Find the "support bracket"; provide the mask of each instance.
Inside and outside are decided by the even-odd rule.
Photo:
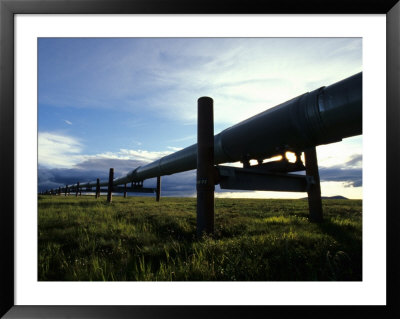
[[[220,185],[221,189],[248,190],[273,191],[302,192],[307,192],[315,182],[313,177],[311,176],[296,174],[291,174],[265,171],[265,170],[258,168],[242,168],[226,166],[218,166],[216,167],[218,179],[217,180]]]
[[[137,187],[128,187],[128,185],[125,189],[125,186],[114,186],[113,188],[113,192],[118,193],[130,192],[135,193],[155,193],[156,191],[156,189],[155,188]]]

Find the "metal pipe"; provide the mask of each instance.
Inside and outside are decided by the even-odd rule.
[[[287,151],[298,153],[315,146],[337,142],[345,138],[362,134],[362,72],[334,84],[306,93],[254,116],[227,129],[214,136],[214,164],[219,164],[254,159],[264,159],[279,155]],[[197,145],[195,144],[184,149],[164,157],[151,163],[136,169],[125,176],[115,180],[114,184],[143,180],[159,176],[168,175],[189,170],[195,169],[197,164]]]
[[[333,84],[301,95],[252,117],[226,129],[214,136],[214,164],[242,161],[244,162],[253,159],[260,160],[283,154],[287,151],[298,153],[315,146],[337,142],[345,138],[362,134],[362,72]],[[123,177],[114,180],[112,185],[119,185],[131,182],[136,182],[159,176],[169,175],[197,168],[197,143],[186,148],[162,158],[144,166],[140,166]],[[95,182],[88,185],[95,186]],[[106,186],[107,182],[100,185]]]

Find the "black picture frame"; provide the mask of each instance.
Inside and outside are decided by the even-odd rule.
[[[258,317],[279,318],[283,317],[310,318],[314,317],[333,318],[400,318],[399,271],[399,251],[397,245],[399,241],[399,195],[398,186],[400,156],[399,152],[400,120],[399,66],[400,46],[400,3],[396,0],[389,1],[375,0],[328,0],[316,2],[311,0],[249,1],[238,2],[210,0],[200,1],[152,0],[46,0],[0,0],[0,165],[0,196],[1,200],[0,225],[1,252],[0,273],[0,314],[6,318],[170,318],[203,318]],[[387,306],[381,306],[15,306],[14,301],[14,194],[14,23],[14,14],[40,14],[38,13],[87,14],[151,13],[156,14],[199,14],[234,13],[259,14],[298,13],[363,14],[367,13],[386,14],[387,28],[386,38],[387,48],[387,111],[386,165],[387,187],[386,217],[387,221]],[[378,219],[385,212],[376,212]]]

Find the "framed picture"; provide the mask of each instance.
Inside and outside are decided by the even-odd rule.
[[[1,37],[1,101],[0,112],[2,180],[1,195],[3,206],[0,215],[2,228],[1,295],[0,314],[8,318],[42,318],[84,317],[109,318],[198,317],[265,316],[276,317],[287,316],[358,317],[372,315],[384,318],[390,318],[400,314],[397,303],[398,265],[396,254],[399,221],[395,214],[399,208],[396,200],[399,156],[397,145],[399,130],[399,27],[400,5],[394,1],[383,3],[351,1],[345,5],[332,1],[316,4],[310,1],[261,4],[251,2],[244,5],[234,4],[227,7],[221,3],[168,1],[33,1],[0,1]],[[287,283],[271,283],[268,287],[261,284],[229,283],[222,289],[214,283],[182,283],[172,286],[152,283],[135,286],[117,284],[104,287],[98,282],[87,282],[82,285],[72,282],[36,282],[34,286],[20,281],[29,281],[33,274],[37,281],[37,267],[31,268],[33,246],[23,251],[24,258],[16,252],[21,243],[28,243],[33,234],[21,227],[21,209],[26,209],[22,199],[36,197],[37,185],[24,184],[21,188],[21,164],[35,176],[32,180],[37,181],[37,158],[29,158],[30,154],[37,154],[35,141],[26,143],[21,152],[20,133],[21,126],[27,131],[37,130],[34,118],[37,113],[34,106],[22,110],[16,105],[39,105],[39,99],[32,104],[32,97],[38,94],[37,58],[39,42],[36,37],[85,38],[93,37],[120,38],[135,36],[145,38],[169,36],[159,31],[162,24],[166,30],[171,25],[190,26],[187,30],[173,31],[171,36],[180,38],[201,37],[231,38],[240,37],[265,37],[270,34],[262,30],[286,24],[289,29],[299,29],[307,16],[310,25],[319,25],[322,31],[315,30],[314,37],[345,37],[346,32],[338,29],[351,29],[351,17],[359,25],[357,30],[368,29],[367,20],[362,20],[362,14],[374,14],[366,18],[378,18],[376,34],[386,29],[386,120],[386,133],[381,126],[384,112],[375,111],[377,128],[369,124],[362,127],[370,132],[368,140],[381,153],[386,150],[386,163],[377,156],[372,164],[365,166],[375,174],[367,176],[380,185],[363,193],[364,205],[379,201],[368,211],[370,223],[374,212],[386,206],[386,217],[383,211],[376,212],[376,224],[386,226],[386,240],[378,234],[375,243],[367,226],[368,240],[362,243],[386,244],[386,252],[377,250],[373,255],[370,247],[363,247],[363,281],[368,282],[372,268],[379,269],[375,282],[381,281],[375,289],[386,293],[375,301],[368,288],[355,284],[301,283],[295,287]],[[372,35],[363,45],[363,68],[368,69],[363,89],[368,91],[363,98],[372,99],[376,96],[385,96],[377,91],[383,87],[384,59],[384,40],[369,30]],[[276,33],[276,37],[301,37],[303,33],[296,30]],[[372,71],[367,67],[374,64],[380,75],[376,77],[382,80],[374,85]],[[22,95],[19,82],[25,74],[29,79]],[[115,296],[120,295],[120,301],[101,296],[102,289]],[[323,21],[339,17],[336,30],[333,22],[326,28]],[[329,288],[338,299],[321,298]],[[360,294],[358,303],[349,299],[357,290]],[[85,23],[94,30],[97,26],[100,31],[85,33]],[[347,36],[352,37],[363,36],[364,32],[358,31]],[[20,56],[35,57],[24,64]],[[21,40],[21,30],[32,33]],[[380,48],[374,55],[369,53],[374,45]],[[375,266],[371,255],[380,260]],[[140,29],[142,33],[132,33],[132,29]],[[65,125],[72,125],[71,121],[64,119]],[[287,300],[279,300],[286,292]],[[374,152],[369,145],[369,154]],[[130,304],[133,295],[136,301]],[[263,23],[268,19],[275,22]],[[50,53],[44,58],[51,59]],[[42,33],[34,30],[47,30]],[[118,33],[111,31],[119,28]]]

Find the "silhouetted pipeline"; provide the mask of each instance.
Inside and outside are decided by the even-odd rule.
[[[222,131],[214,137],[214,163],[218,164],[255,159],[260,160],[283,154],[287,151],[298,153],[311,147],[340,141],[344,138],[362,134],[362,71],[341,81],[299,96],[265,111]],[[140,166],[125,176],[114,180],[113,184],[118,185],[176,173],[194,169],[197,165],[197,143],[144,166]],[[95,183],[81,184],[81,186],[95,186]],[[101,183],[102,187],[108,183]]]

